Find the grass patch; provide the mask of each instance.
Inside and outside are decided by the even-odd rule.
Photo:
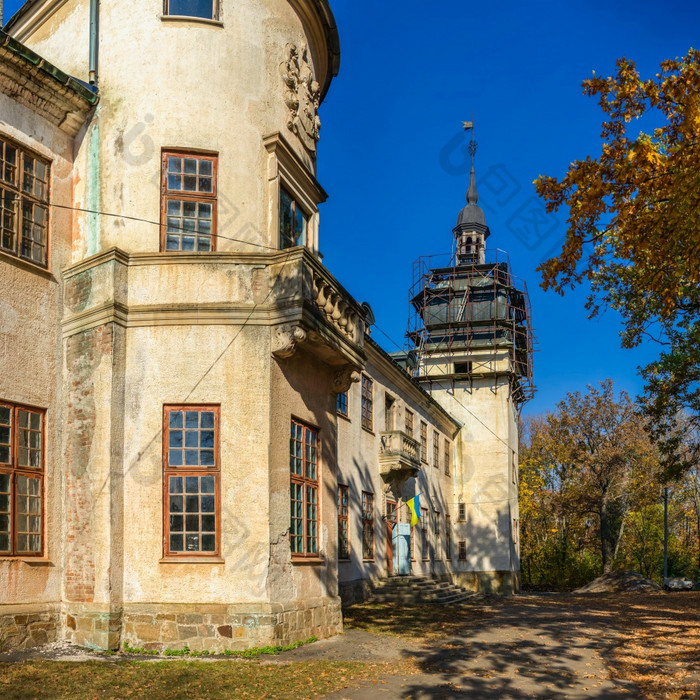
[[[406,665],[332,662],[313,662],[286,664],[240,663],[223,662],[202,664],[194,661],[134,662],[67,662],[28,661],[14,664],[0,664],[0,696],[5,700],[17,700],[32,697],[46,698],[99,699],[147,698],[151,700],[169,700],[199,698],[225,699],[236,698],[262,698],[291,700],[317,697],[354,685],[363,680],[376,679],[387,674],[410,671]]]

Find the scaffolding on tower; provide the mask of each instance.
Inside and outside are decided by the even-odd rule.
[[[418,364],[414,372],[418,379],[468,383],[473,388],[475,380],[492,379],[496,389],[505,378],[509,381],[512,398],[519,407],[534,395],[533,368],[534,336],[531,324],[531,310],[525,282],[512,275],[507,253],[494,248],[470,260],[455,256],[423,256],[414,263],[413,283],[410,292],[410,315],[407,335],[408,349],[416,352]]]

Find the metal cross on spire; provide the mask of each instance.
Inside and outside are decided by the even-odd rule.
[[[463,121],[463,127],[465,131],[471,130],[471,140],[468,147],[468,150],[471,156],[471,161],[472,169],[474,166],[474,160],[478,145],[474,138],[474,124],[473,120],[471,121]]]

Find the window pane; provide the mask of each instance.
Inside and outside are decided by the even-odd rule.
[[[170,515],[170,528],[171,532],[183,532],[183,516],[179,515]]]
[[[185,478],[185,485],[186,493],[190,494],[195,493],[199,493],[199,479],[196,475],[191,477],[189,476]]]
[[[169,450],[169,466],[183,466],[183,450]]]
[[[199,412],[195,411],[187,411],[185,414],[185,427],[189,429],[195,429],[199,428]]]
[[[170,512],[173,513],[183,513],[183,496],[170,496],[169,502]]]
[[[201,539],[202,541],[202,551],[209,552],[214,552],[216,548],[216,540],[215,535],[211,534],[203,534]]]
[[[184,551],[184,539],[183,535],[171,534],[169,539],[171,552],[179,552]]]
[[[201,429],[213,429],[214,427],[215,416],[214,412],[210,411],[204,411],[200,413],[201,419]]]
[[[213,495],[203,495],[201,498],[201,512],[206,513],[213,513],[215,510],[215,500]]]
[[[206,476],[201,478],[201,492],[208,494],[214,493],[215,485],[215,478],[212,476]]]
[[[171,430],[169,438],[169,447],[182,447],[183,443],[183,435],[182,431],[178,430]]]
[[[183,416],[182,412],[178,411],[173,411],[175,412],[170,412],[169,417],[169,424],[170,428],[183,428]]]

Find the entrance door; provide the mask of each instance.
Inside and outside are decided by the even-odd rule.
[[[395,533],[397,522],[397,502],[387,500],[386,506],[387,510],[386,514],[387,532],[387,572],[390,576],[396,573],[394,568],[395,554]]]
[[[411,573],[410,566],[410,548],[411,528],[409,523],[398,523],[394,529],[394,552],[395,572],[399,575],[408,575]]]

